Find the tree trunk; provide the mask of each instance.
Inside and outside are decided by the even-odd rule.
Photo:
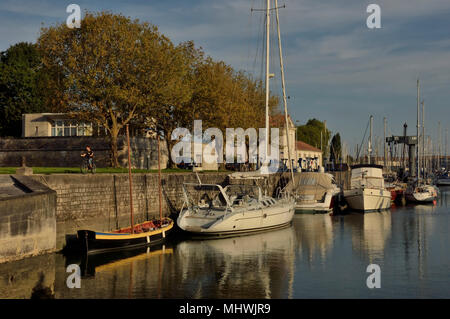
[[[168,153],[168,160],[167,167],[170,168],[175,168],[176,166],[176,164],[172,161],[171,154],[172,147],[175,145],[175,141],[172,141],[170,137],[170,135],[165,133],[165,136]]]
[[[118,159],[118,145],[117,147],[118,141],[118,136],[119,130],[116,125],[113,125],[110,132],[111,132],[110,140],[111,160],[111,167],[116,168],[120,167]]]

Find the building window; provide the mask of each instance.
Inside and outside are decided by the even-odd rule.
[[[57,120],[52,123],[51,132],[51,136],[92,136],[93,129],[92,127],[92,123],[88,123],[80,122],[82,123],[77,123],[73,121],[65,120]]]

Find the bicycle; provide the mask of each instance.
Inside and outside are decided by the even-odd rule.
[[[82,174],[85,174],[89,172],[89,171],[93,174],[95,174],[96,170],[96,166],[93,160],[92,161],[92,165],[89,165],[89,158],[83,158],[82,161],[80,168]]]

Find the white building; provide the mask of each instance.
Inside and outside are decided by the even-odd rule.
[[[323,167],[323,158],[321,150],[301,141],[296,141],[296,151],[297,163],[300,164],[299,161],[301,161],[301,166],[302,170],[317,170],[319,167]]]
[[[90,136],[94,135],[94,128],[92,123],[82,122],[72,119],[70,119],[68,115],[64,113],[35,113],[31,114],[22,114],[22,137],[48,137],[67,136]]]
[[[285,162],[290,169],[288,149],[290,152],[290,157],[292,162],[294,162],[294,167],[298,166],[297,162],[296,149],[295,140],[296,142],[296,128],[290,116],[288,114],[288,121],[289,143],[289,149],[288,146],[285,125],[286,122],[284,114],[278,114],[270,117],[270,128],[279,128],[279,142],[280,150],[279,157],[281,162]]]
[[[290,116],[288,116],[289,147],[290,151],[291,159],[294,163],[294,168],[301,167],[302,170],[317,170],[318,168],[323,166],[323,156],[321,150],[306,143],[301,141],[296,141],[296,128]],[[285,116],[282,114],[278,114],[274,116],[271,116],[270,121],[271,127],[279,127],[280,145],[280,160],[286,162],[288,167],[290,168],[290,164],[288,164],[288,151],[285,124]]]

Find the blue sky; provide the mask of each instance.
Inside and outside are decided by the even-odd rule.
[[[340,132],[344,140],[352,150],[361,140],[370,114],[374,115],[374,134],[382,136],[384,115],[388,118],[388,130],[394,134],[401,134],[403,123],[408,122],[410,135],[415,133],[416,113],[416,79],[420,76],[422,97],[425,101],[428,131],[436,141],[438,121],[442,122],[443,136],[450,120],[450,0],[326,0],[279,0],[279,5],[286,4],[286,9],[280,9],[281,28],[285,62],[289,112],[295,120],[304,123],[310,118],[327,119],[328,127],[334,132]],[[65,10],[70,3],[79,4],[83,11],[110,10],[153,23],[175,42],[192,40],[214,58],[223,60],[237,69],[241,69],[259,76],[261,69],[262,31],[263,15],[259,12],[251,13],[250,8],[260,8],[265,5],[263,0],[198,0],[184,1],[176,0],[154,1],[55,1],[0,0],[0,51],[6,50],[11,44],[22,41],[35,42],[42,22],[45,26],[65,21],[68,15]],[[381,29],[368,29],[366,25],[366,8],[371,2],[381,6]],[[273,89],[280,94],[280,87],[277,54],[270,64],[276,76],[271,83]]]

